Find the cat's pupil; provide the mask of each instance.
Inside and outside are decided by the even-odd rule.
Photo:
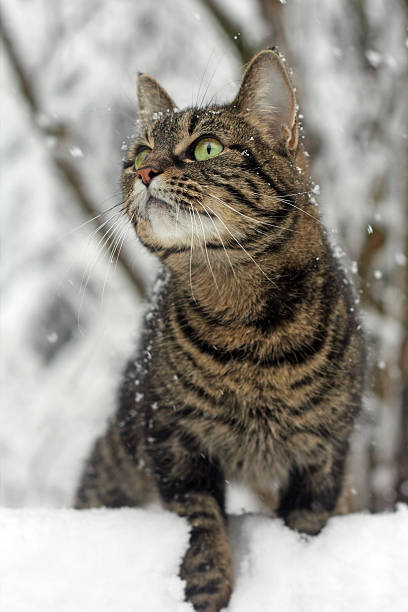
[[[207,143],[207,154],[210,155],[212,146],[211,147],[211,143]]]

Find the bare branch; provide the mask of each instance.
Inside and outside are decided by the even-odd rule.
[[[15,74],[22,94],[29,108],[33,125],[43,134],[47,136],[51,134],[57,139],[58,146],[54,149],[46,148],[51,160],[59,175],[75,196],[76,201],[84,214],[91,219],[99,215],[100,211],[85,188],[83,180],[78,169],[70,159],[61,155],[63,149],[70,132],[69,128],[64,124],[45,123],[39,119],[43,114],[36,92],[13,42],[2,21],[0,19],[0,37],[3,43],[8,57]],[[143,299],[146,294],[146,288],[142,279],[131,266],[121,250],[116,255],[120,266],[138,295]],[[112,254],[114,240],[109,240],[107,246]]]
[[[220,8],[216,1],[212,0],[201,0],[203,4],[211,15],[213,16],[231,43],[233,43],[238,51],[242,61],[245,64],[251,59],[255,52],[251,45],[247,42],[242,34],[240,26],[230,18],[225,11]]]
[[[408,263],[406,262],[405,267],[403,292],[404,290],[403,316],[404,334],[405,336],[401,347],[400,362],[400,366],[402,374],[401,405],[401,427],[400,444],[397,459],[398,474],[397,493],[397,500],[406,502],[407,498],[408,466]],[[405,185],[405,247],[404,252],[408,255],[408,180]]]

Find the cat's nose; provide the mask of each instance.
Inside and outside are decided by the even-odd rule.
[[[136,175],[140,178],[145,185],[148,186],[153,178],[160,173],[159,169],[152,166],[148,167],[141,168],[136,171]]]

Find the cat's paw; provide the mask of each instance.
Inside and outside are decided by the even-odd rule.
[[[325,525],[330,515],[328,512],[322,511],[316,511],[301,509],[291,511],[285,519],[285,523],[291,528],[297,531],[311,535],[315,535],[319,533]]]
[[[204,612],[218,612],[228,605],[232,589],[232,567],[229,546],[220,546],[212,547],[205,537],[199,539],[198,546],[192,546],[187,552],[181,567],[180,576],[186,582],[185,599],[193,604],[194,610]]]

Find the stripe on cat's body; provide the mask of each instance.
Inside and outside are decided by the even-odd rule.
[[[225,480],[239,480],[250,486],[270,510],[276,509],[292,528],[316,534],[336,509],[344,493],[344,469],[354,420],[360,408],[364,373],[364,345],[350,284],[334,257],[310,193],[306,159],[299,143],[295,98],[281,59],[273,50],[260,53],[248,67],[239,94],[231,105],[174,112],[171,99],[154,80],[143,74],[139,80],[139,102],[143,128],[128,154],[123,175],[124,205],[141,241],[163,261],[162,277],[146,319],[138,355],[129,362],[121,389],[118,414],[95,446],[77,495],[77,507],[137,505],[155,498],[188,520],[192,527],[190,544],[179,573],[186,582],[186,596],[198,611],[215,612],[228,602],[232,581],[231,558],[225,524]],[[208,134],[223,144],[223,151],[207,161],[194,161],[191,154],[195,141]],[[153,172],[143,184],[133,164],[141,145],[150,149],[146,162]],[[269,98],[274,96],[275,110],[271,113]]]

